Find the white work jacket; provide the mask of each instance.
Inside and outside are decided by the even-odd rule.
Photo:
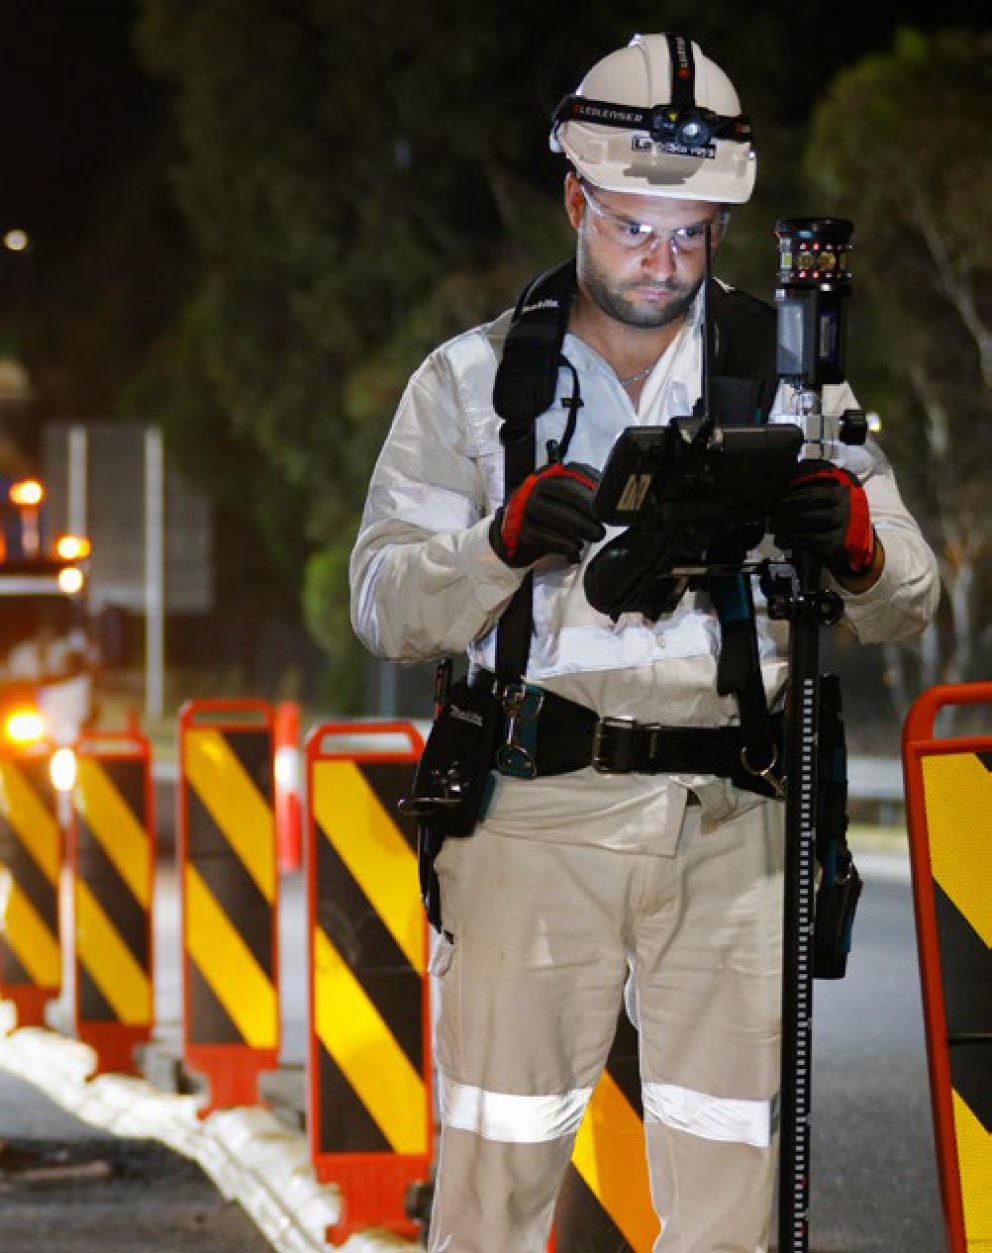
[[[351,564],[352,624],[371,652],[404,664],[467,651],[472,664],[495,669],[495,624],[526,573],[506,566],[490,547],[488,534],[493,514],[504,501],[504,452],[492,399],[494,379],[510,318],[509,314],[465,333],[433,351],[408,384],[375,469]],[[736,701],[715,692],[721,629],[705,592],[688,593],[675,611],[654,622],[630,612],[615,622],[590,607],[583,590],[583,569],[602,545],[591,545],[579,567],[549,557],[534,567],[534,626],[526,679],[606,715],[674,725],[712,727],[738,721]],[[724,781],[692,776],[599,775],[589,768],[568,775],[534,780],[501,779],[489,819],[502,834],[594,843],[623,850],[673,852],[689,787],[700,796],[708,822],[759,800]],[[885,550],[885,569],[875,586],[859,596],[840,589],[848,627],[865,643],[912,637],[927,625],[939,596],[936,561],[900,498],[890,466],[876,445],[831,450],[831,457],[858,474],[868,495],[872,519]],[[609,364],[575,334],[566,334],[563,352],[578,373],[583,403],[566,459],[602,469],[617,435],[628,425],[662,425],[674,416],[690,414],[701,389],[701,308],[696,307],[647,378],[636,410]],[[780,701],[786,676],[787,624],[769,621],[760,592],[754,588],[763,679],[771,702]],[[562,439],[572,387],[571,371],[560,369],[556,401],[536,422],[537,465],[543,464],[546,441]],[[836,415],[856,403],[848,386],[824,388],[823,412]],[[787,418],[790,398],[782,387],[772,413]],[[760,552],[775,552],[769,538]]]

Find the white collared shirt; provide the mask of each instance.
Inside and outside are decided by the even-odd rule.
[[[358,635],[375,654],[406,664],[467,650],[473,664],[494,670],[496,622],[526,572],[508,568],[491,549],[487,536],[494,511],[503,503],[504,455],[491,394],[509,314],[468,332],[439,347],[411,378],[375,468],[351,565],[352,621]],[[736,701],[715,693],[720,624],[705,592],[687,593],[675,611],[653,622],[638,614],[625,614],[615,623],[589,606],[582,587],[584,568],[602,545],[591,545],[579,567],[547,558],[534,571],[534,627],[527,678],[605,715],[688,726],[718,726],[737,721]],[[688,786],[699,792],[713,816],[757,799],[725,784],[690,776],[603,776],[589,770],[531,781],[501,780],[493,819],[504,833],[595,842],[621,848],[672,852]],[[884,572],[876,585],[860,596],[841,590],[847,626],[865,643],[914,636],[929,622],[939,595],[936,561],[900,498],[889,464],[872,442],[863,448],[844,448],[834,457],[861,477],[886,557]],[[645,381],[636,410],[611,367],[589,345],[569,332],[563,352],[578,373],[583,403],[566,459],[602,468],[619,433],[629,425],[658,425],[691,412],[700,390],[701,340],[698,304]],[[779,700],[785,679],[787,627],[768,620],[760,593],[754,589],[762,670],[770,702]],[[560,369],[556,401],[535,423],[538,465],[548,439],[561,440],[568,415],[561,401],[571,395],[571,371]],[[848,385],[824,388],[823,412],[836,415],[856,403]],[[772,413],[784,416],[790,397],[781,387]],[[776,551],[766,538],[761,553]]]

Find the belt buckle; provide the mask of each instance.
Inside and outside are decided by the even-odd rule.
[[[606,774],[629,773],[634,770],[634,733],[637,727],[636,719],[629,717],[605,717],[598,720],[593,733],[592,756],[591,766],[598,772]]]
[[[502,704],[507,717],[504,742],[497,751],[496,764],[500,773],[512,777],[531,779],[537,775],[536,753],[537,731],[537,719],[544,702],[544,692],[523,682],[507,684],[502,695]]]

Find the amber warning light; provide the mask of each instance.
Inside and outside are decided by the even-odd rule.
[[[44,490],[41,484],[35,480],[24,480],[11,486],[9,493],[9,499],[15,506],[39,506],[44,498]]]
[[[17,745],[27,745],[36,743],[44,737],[45,728],[43,719],[37,710],[29,708],[18,708],[9,713],[3,722],[3,736],[9,743]]]
[[[56,544],[56,553],[59,558],[66,561],[75,561],[82,560],[89,556],[91,551],[91,543],[87,538],[71,535],[64,535],[59,537]]]

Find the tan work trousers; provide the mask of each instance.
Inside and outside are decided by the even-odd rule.
[[[587,1101],[607,1059],[624,993],[638,1028],[647,1153],[653,1203],[662,1226],[654,1253],[765,1253],[773,1182],[779,1054],[783,809],[764,803],[707,830],[697,806],[689,806],[674,857],[499,836],[484,825],[469,839],[447,841],[437,861],[445,931],[433,957],[434,993],[441,998],[435,1028],[442,1134],[429,1248],[434,1253],[545,1253],[555,1201]]]

